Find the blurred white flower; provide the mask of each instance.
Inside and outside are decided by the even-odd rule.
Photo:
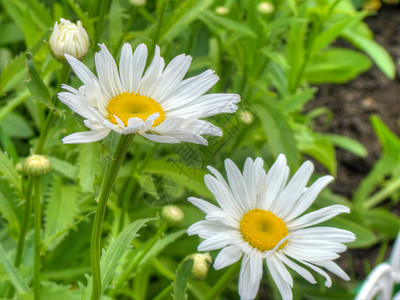
[[[229,8],[224,6],[218,6],[217,8],[216,6],[215,12],[220,15],[227,15],[229,12]]]
[[[287,184],[289,169],[284,155],[280,155],[267,174],[263,168],[263,159],[257,158],[254,162],[250,157],[246,161],[243,174],[229,158],[225,162],[228,184],[220,173],[212,167],[208,167],[215,177],[206,174],[205,181],[208,188],[215,197],[220,207],[198,198],[188,198],[192,203],[207,214],[206,219],[193,224],[188,230],[189,235],[196,234],[205,239],[198,247],[198,251],[210,251],[222,248],[214,262],[214,269],[220,269],[230,265],[242,258],[239,279],[239,294],[242,299],[254,299],[257,294],[263,272],[263,261],[265,260],[270,273],[276,284],[283,299],[292,299],[293,280],[286,266],[294,270],[311,283],[317,283],[311,273],[302,266],[308,267],[326,278],[325,284],[328,288],[331,284],[331,278],[321,267],[348,281],[347,275],[333,260],[339,257],[338,253],[345,251],[347,247],[341,243],[355,241],[355,235],[348,231],[331,227],[310,227],[342,213],[349,213],[350,209],[342,205],[333,205],[302,215],[312,204],[321,190],[334,178],[325,175],[309,187],[305,187],[313,172],[313,163],[306,161]]]
[[[71,56],[65,56],[76,74],[84,84],[78,90],[66,85],[61,86],[69,92],[62,92],[58,94],[59,99],[77,113],[85,118],[84,123],[91,131],[74,133],[64,138],[63,143],[85,143],[98,141],[104,138],[112,131],[122,134],[129,134],[136,133],[152,141],[163,143],[178,143],[183,141],[206,145],[208,141],[200,135],[205,134],[216,136],[222,136],[221,129],[208,122],[200,119],[222,113],[234,113],[237,109],[236,103],[241,100],[238,94],[212,94],[202,95],[207,91],[219,80],[212,70],[208,70],[199,75],[183,80],[189,68],[192,58],[183,54],[174,58],[164,70],[165,61],[160,55],[160,48],[156,46],[154,57],[152,62],[144,73],[147,57],[147,47],[143,44],[139,45],[133,54],[131,45],[127,43],[122,46],[119,68],[105,45],[101,44],[101,51],[95,54],[95,62],[97,73],[97,77],[80,61]]]
[[[258,11],[263,14],[269,14],[273,12],[274,12],[274,5],[270,2],[260,2],[257,7]]]
[[[252,123],[254,119],[253,115],[250,111],[244,110],[246,111],[242,111],[240,115],[242,122],[246,124],[250,124]]]
[[[49,42],[51,51],[57,60],[61,61],[65,61],[64,55],[67,54],[72,56],[80,60],[85,56],[88,50],[89,46],[89,38],[86,31],[82,26],[81,20],[75,24],[62,18],[60,20],[60,25],[56,22],[53,29]]]
[[[167,221],[170,225],[174,225],[182,222],[184,218],[184,214],[182,210],[178,207],[174,205],[167,205],[163,207],[161,213],[162,218]]]
[[[212,262],[212,258],[208,252],[204,253],[195,253],[189,256],[190,259],[193,259],[194,262],[192,270],[192,275],[193,279],[198,280],[204,280],[207,276],[209,268]]]

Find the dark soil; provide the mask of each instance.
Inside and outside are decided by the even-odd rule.
[[[337,156],[338,168],[335,182],[330,186],[334,192],[350,199],[363,178],[368,174],[381,153],[381,147],[372,127],[369,119],[371,115],[377,114],[394,133],[400,136],[399,118],[400,114],[400,69],[398,63],[400,56],[400,6],[383,6],[377,15],[369,17],[365,20],[374,34],[375,40],[389,52],[396,64],[396,80],[390,80],[375,66],[346,85],[321,85],[315,99],[307,106],[307,110],[322,106],[329,108],[334,113],[333,120],[328,123],[325,117],[316,118],[315,131],[334,133],[350,137],[360,142],[366,147],[369,155],[365,158],[360,158],[346,151],[337,149]],[[369,249],[361,250],[351,250],[343,255],[338,263],[350,274],[354,274],[358,280],[364,280],[367,275],[364,270],[366,261],[373,269],[378,255],[380,244]],[[386,252],[385,259],[390,256],[391,245],[390,243]],[[345,42],[339,41],[339,46],[349,45]],[[350,267],[345,261],[349,262],[349,256],[353,262]],[[395,213],[400,214],[400,208],[396,208]]]
[[[337,149],[337,157],[338,167],[336,181],[331,187],[335,193],[351,198],[352,194],[380,156],[381,148],[378,140],[374,132],[369,119],[371,115],[377,114],[394,133],[400,135],[399,117],[400,113],[400,69],[397,63],[400,58],[400,6],[383,6],[377,15],[369,17],[365,20],[374,34],[375,40],[388,51],[396,63],[396,80],[390,80],[375,66],[346,85],[334,85],[328,84],[320,86],[315,100],[307,105],[307,110],[317,107],[324,106],[331,110],[334,115],[333,120],[326,125],[326,118],[320,117],[315,121],[316,131],[334,133],[350,137],[362,143],[368,150],[367,159],[360,158],[346,151]]]

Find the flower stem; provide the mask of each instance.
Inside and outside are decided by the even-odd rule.
[[[122,135],[114,154],[111,166],[102,183],[92,230],[91,247],[91,256],[92,278],[92,300],[96,300],[100,298],[101,294],[101,275],[100,266],[101,244],[102,227],[106,210],[108,199],[117,177],[120,168],[128,150],[131,142],[133,140],[134,134],[129,134],[127,135]]]
[[[115,288],[111,293],[111,297],[114,298],[116,294],[121,287],[127,280],[129,276],[138,265],[140,262],[149,251],[163,234],[164,234],[168,226],[168,225],[165,221],[160,227],[157,232],[155,236],[152,239],[145,247],[141,252],[141,253],[134,258],[131,263],[125,271],[121,276],[115,286]]]
[[[237,277],[237,273],[239,272],[240,266],[240,262],[236,262],[238,263],[233,264],[225,273],[216,283],[211,289],[205,297],[204,300],[209,300],[216,299],[218,295],[220,295],[230,282],[236,277]]]
[[[109,6],[109,0],[102,0],[100,4],[100,6],[98,16],[99,16],[98,21],[96,28],[95,37],[95,41],[94,45],[96,48],[97,43],[99,42],[104,25],[105,16],[107,9]]]
[[[41,177],[33,177],[34,195],[34,253],[34,275],[33,280],[34,300],[40,300],[40,261],[41,239],[41,205],[40,201],[41,195]]]

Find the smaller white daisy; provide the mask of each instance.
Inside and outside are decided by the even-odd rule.
[[[183,80],[189,68],[192,57],[183,54],[176,57],[164,68],[165,64],[164,60],[160,55],[160,48],[156,46],[154,57],[149,67],[145,70],[147,58],[147,47],[143,44],[139,45],[132,54],[131,44],[125,43],[122,48],[118,68],[114,59],[104,44],[100,45],[101,51],[95,54],[96,76],[80,61],[69,55],[64,55],[75,73],[84,84],[77,90],[67,85],[62,86],[67,92],[58,93],[59,100],[86,119],[83,124],[91,130],[71,134],[63,139],[63,143],[85,143],[98,141],[104,138],[112,131],[122,134],[132,134],[136,133],[152,141],[163,143],[178,143],[183,141],[206,145],[208,141],[200,135],[204,134],[222,136],[222,130],[207,121],[200,119],[223,113],[234,113],[237,109],[236,103],[240,101],[239,95],[225,93],[203,95],[219,80],[214,71],[208,70],[196,76]]]
[[[227,159],[225,165],[228,183],[217,170],[209,166],[208,168],[214,175],[205,175],[205,184],[215,197],[220,207],[201,199],[190,197],[189,201],[206,214],[205,220],[193,224],[188,230],[189,235],[196,234],[205,239],[198,247],[198,251],[209,251],[223,248],[214,261],[214,268],[218,270],[234,263],[242,258],[239,280],[239,292],[241,299],[254,299],[257,295],[263,271],[263,261],[265,260],[269,271],[277,286],[283,299],[292,299],[293,278],[287,270],[287,266],[312,283],[317,283],[305,266],[326,277],[325,286],[330,287],[332,282],[329,276],[321,267],[326,269],[345,280],[350,280],[347,275],[333,260],[339,257],[338,253],[345,251],[347,247],[341,243],[353,242],[356,236],[349,231],[331,227],[311,227],[342,213],[350,213],[349,207],[341,205],[333,205],[302,215],[312,204],[320,192],[334,177],[328,176],[321,177],[309,187],[305,187],[315,169],[310,161],[306,161],[287,184],[289,170],[285,156],[281,154],[267,174],[263,168],[263,161],[260,157],[254,161],[248,157],[245,163],[243,174],[231,160]]]

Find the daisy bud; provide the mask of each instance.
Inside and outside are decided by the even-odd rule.
[[[179,223],[183,221],[184,217],[184,214],[182,210],[176,206],[172,205],[167,205],[163,207],[161,214],[162,218],[167,221],[170,225],[174,225]]]
[[[272,3],[268,2],[260,2],[257,7],[258,11],[263,14],[269,14],[273,12],[274,12],[274,5]]]
[[[62,62],[66,61],[64,55],[68,54],[80,60],[85,56],[88,50],[89,46],[89,39],[88,35],[86,31],[82,26],[81,20],[75,24],[62,18],[60,20],[60,25],[56,22],[54,26],[52,34],[49,41],[51,51],[53,55],[58,61]]]
[[[246,111],[241,112],[241,115],[240,116],[243,123],[247,124],[251,124],[253,122],[254,118],[252,113],[246,110]]]
[[[193,279],[198,280],[203,280],[207,277],[208,271],[209,268],[212,262],[212,258],[208,252],[204,253],[197,253],[193,254],[188,257],[189,259],[193,259],[194,262],[192,270],[192,275]]]
[[[229,12],[229,8],[224,6],[218,6],[217,8],[216,6],[215,12],[220,15],[227,15]]]
[[[51,171],[51,164],[50,162],[44,155],[32,154],[25,159],[23,166],[23,168],[27,175],[34,177],[38,177],[43,176],[47,174]]]

